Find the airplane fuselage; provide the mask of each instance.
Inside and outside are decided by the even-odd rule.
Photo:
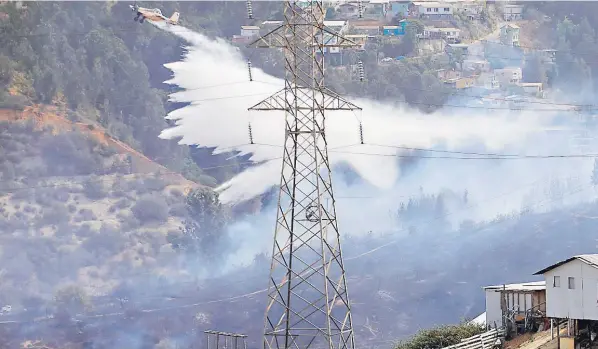
[[[130,7],[136,14],[135,21],[140,20],[138,21],[142,22],[146,19],[154,22],[158,22],[163,21],[167,23],[176,26],[177,22],[170,18],[168,18],[161,14],[161,11],[158,9],[149,9],[130,5]],[[178,13],[176,13],[176,18],[178,21]]]

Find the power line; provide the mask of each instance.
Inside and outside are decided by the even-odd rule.
[[[578,154],[544,155],[509,154],[491,153],[469,152],[429,149],[400,146],[377,144],[371,144],[372,146],[383,147],[429,152],[435,152],[451,154],[474,155],[476,156],[437,156],[415,155],[359,152],[344,151],[336,150],[335,149],[354,146],[353,144],[344,146],[330,148],[329,152],[336,153],[367,156],[377,156],[403,158],[428,159],[481,160],[513,160],[536,159],[575,158],[594,158],[598,157],[598,153]],[[170,171],[159,171],[152,173],[135,173],[120,175],[113,173],[107,174],[104,176],[115,175],[119,177],[113,178],[100,178],[96,180],[92,180],[88,179],[81,182],[71,181],[81,176],[67,176],[41,177],[35,179],[54,179],[69,180],[69,182],[43,185],[29,186],[13,188],[4,187],[0,187],[0,192],[11,192],[21,190],[59,187],[83,184],[90,182],[106,182],[115,181],[127,176],[150,176],[157,177],[175,175],[183,176],[180,172]],[[210,170],[231,167],[236,167],[242,165],[258,165],[271,161],[280,159],[283,157],[274,157],[261,160],[259,162],[251,161],[238,162],[231,164],[222,165],[207,167],[200,167],[201,170]],[[259,146],[282,147],[280,145],[257,143],[252,144]],[[242,144],[236,146],[224,148],[225,149],[244,146],[249,144]],[[103,175],[91,174],[90,176],[101,176]]]
[[[349,151],[330,150],[330,152],[339,153],[359,155],[380,156],[384,156],[402,158],[419,158],[442,159],[473,160],[493,160],[498,159],[505,160],[528,159],[568,158],[581,158],[598,157],[598,153],[578,154],[546,155],[507,154],[489,153],[464,152],[458,151],[440,150],[420,148],[415,148],[389,145],[373,144],[372,145],[380,147],[387,147],[403,149],[436,152],[455,154],[480,155],[475,157],[460,157],[438,156],[412,155],[378,153],[349,152]],[[257,145],[277,147],[281,147],[283,146],[271,144],[255,143]]]

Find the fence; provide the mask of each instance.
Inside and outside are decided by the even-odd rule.
[[[460,343],[446,347],[441,349],[491,349],[494,345],[498,337],[502,337],[504,333],[504,329],[493,329],[481,334],[467,338],[462,340]]]

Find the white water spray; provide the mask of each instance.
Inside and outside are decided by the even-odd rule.
[[[400,202],[424,189],[430,194],[448,188],[458,192],[468,190],[470,201],[485,202],[480,207],[468,209],[466,213],[454,215],[459,218],[488,219],[498,214],[520,209],[531,198],[545,197],[548,184],[554,178],[578,177],[584,184],[588,181],[579,174],[589,174],[592,159],[463,160],[438,159],[425,161],[412,174],[400,177],[395,145],[427,149],[441,143],[445,149],[456,150],[537,154],[566,154],[574,151],[567,141],[571,134],[548,135],[545,131],[555,113],[527,111],[508,112],[487,114],[478,109],[461,109],[443,110],[427,115],[408,108],[401,108],[365,99],[350,100],[363,108],[363,113],[357,116],[349,112],[333,112],[328,114],[327,125],[331,164],[348,163],[367,184],[351,185],[336,180],[337,194],[375,197],[365,204],[363,200],[339,200],[341,218],[352,216],[356,212],[369,220],[349,225],[357,231],[373,226],[372,219],[386,222],[384,229],[389,227],[388,219]],[[244,154],[251,154],[251,160],[264,163],[244,171],[220,187],[222,201],[232,203],[251,198],[278,184],[284,132],[283,114],[276,112],[248,112],[247,108],[281,89],[283,81],[254,68],[253,73],[254,82],[249,82],[246,62],[237,49],[220,39],[213,40],[185,28],[165,28],[189,42],[188,52],[181,61],[165,65],[175,73],[169,83],[181,87],[185,91],[172,94],[171,101],[192,103],[169,114],[168,119],[176,120],[176,126],[162,132],[160,138],[180,138],[180,144],[216,147],[215,153],[237,150]],[[366,145],[359,145],[358,118],[363,121]],[[255,145],[248,144],[247,123],[252,122]],[[587,192],[568,199],[570,203],[589,198]],[[431,153],[427,155],[451,155]]]

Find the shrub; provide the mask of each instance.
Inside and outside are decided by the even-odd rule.
[[[143,184],[146,190],[149,191],[161,191],[166,187],[166,183],[160,178],[147,178],[143,180]]]
[[[84,192],[85,196],[91,200],[99,200],[105,198],[107,194],[106,193],[103,183],[94,178],[86,182],[84,186]]]
[[[168,207],[163,198],[159,197],[145,197],[134,203],[136,204],[132,207],[132,211],[136,218],[140,220],[142,223],[151,222],[165,222],[168,218]]]
[[[121,223],[121,229],[124,230],[132,230],[137,228],[140,226],[140,222],[135,216],[131,215],[119,215],[118,217]]]
[[[395,348],[396,349],[424,349],[441,348],[459,343],[461,340],[484,332],[483,326],[466,323],[461,323],[463,324],[455,325],[443,326],[431,329],[423,330],[419,332],[408,340],[399,342]]]
[[[86,223],[81,225],[74,230],[75,235],[80,238],[87,238],[93,234],[94,232],[90,225]]]
[[[175,197],[177,198],[181,198],[185,195],[184,194],[181,190],[177,188],[174,188],[170,190],[170,194]]]
[[[55,204],[50,207],[44,210],[42,217],[39,223],[46,225],[54,224],[58,224],[63,222],[68,221],[69,217],[68,211],[64,205],[60,204]]]
[[[76,221],[80,222],[83,221],[92,221],[97,219],[97,216],[89,209],[80,209],[78,213],[78,218],[77,216]]]

